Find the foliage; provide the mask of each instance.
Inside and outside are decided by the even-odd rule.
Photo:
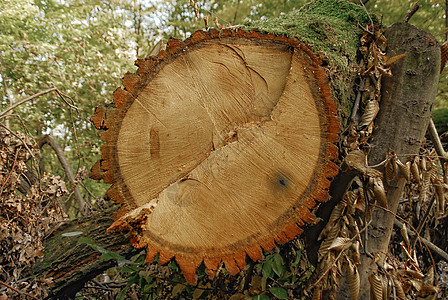
[[[38,149],[34,148],[29,137],[23,134],[9,132],[4,127],[0,127],[0,181],[1,185],[0,196],[0,254],[0,281],[7,282],[14,282],[15,287],[32,293],[38,296],[44,296],[47,283],[37,283],[32,279],[18,281],[29,275],[30,266],[39,258],[43,256],[43,241],[46,235],[52,231],[66,216],[60,206],[60,200],[67,191],[64,182],[58,177],[45,174],[39,178],[34,179],[27,177],[29,168],[25,163],[39,154]],[[0,295],[11,297],[16,294],[10,289]]]
[[[127,299],[133,297],[141,299],[178,299],[183,297],[190,299],[270,299],[274,297],[278,299],[303,299],[307,297],[307,282],[313,273],[313,268],[307,260],[305,250],[301,241],[295,240],[279,248],[273,253],[265,253],[264,261],[258,262],[249,261],[245,270],[235,277],[228,274],[223,265],[220,266],[213,280],[208,279],[204,265],[197,270],[198,282],[196,286],[189,285],[174,260],[170,261],[167,265],[161,266],[157,263],[158,258],[151,264],[146,263],[144,251],[135,255],[131,260],[127,260],[116,253],[104,249],[96,245],[94,241],[82,237],[78,243],[85,243],[102,253],[102,258],[106,260],[115,258],[121,267],[108,271],[108,277],[115,277],[115,282],[102,282],[103,286],[114,286],[117,282],[126,283],[121,289],[108,293],[119,299]],[[84,291],[80,292],[79,296],[89,293],[89,286]],[[93,285],[88,285],[93,289]]]
[[[51,0],[34,2],[26,0],[20,0],[13,5],[7,2],[0,3],[0,37],[4,42],[0,46],[2,77],[2,85],[10,91],[9,95],[3,94],[1,99],[3,107],[40,91],[54,86],[73,98],[78,108],[78,115],[74,113],[58,100],[58,94],[48,94],[20,106],[13,111],[20,115],[29,129],[39,137],[47,132],[55,135],[74,167],[78,168],[82,166],[89,168],[98,157],[100,141],[88,120],[95,107],[110,100],[112,91],[116,88],[122,75],[127,71],[135,70],[131,65],[138,55],[146,56],[149,51],[157,31],[145,18],[154,11],[154,6],[136,5],[127,2],[81,1],[76,0],[60,2]],[[44,159],[41,164],[47,171],[63,175],[55,157],[50,151],[43,150]],[[103,194],[105,189],[89,181],[88,185],[97,197]],[[20,128],[17,122],[11,122],[11,129],[16,130]],[[146,20],[145,28],[140,20]]]

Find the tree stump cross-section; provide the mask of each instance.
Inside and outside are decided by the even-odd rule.
[[[125,74],[122,87],[114,92],[114,105],[99,106],[91,119],[96,128],[104,130],[101,138],[106,142],[102,147],[102,157],[92,169],[91,177],[112,184],[107,196],[122,205],[110,230],[130,230],[133,245],[139,248],[147,246],[147,262],[152,261],[159,252],[159,263],[164,264],[174,257],[190,283],[195,283],[195,271],[203,261],[211,277],[222,261],[230,273],[235,274],[244,268],[246,255],[255,260],[262,259],[262,250],[271,251],[277,243],[285,243],[302,232],[301,226],[314,219],[310,211],[317,201],[326,201],[328,197],[329,179],[337,174],[338,169],[332,160],[336,158],[339,124],[328,81],[319,59],[310,49],[295,38],[237,30],[196,31],[188,40],[170,39],[166,49],[154,57],[137,61],[138,74]]]

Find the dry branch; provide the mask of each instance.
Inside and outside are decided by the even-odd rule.
[[[448,262],[448,253],[447,253],[431,242],[423,237],[420,237],[419,235],[418,239],[422,241],[429,249],[442,258],[446,261]],[[401,229],[403,228],[403,222],[402,224],[399,220],[395,219],[393,223]],[[408,231],[408,233],[410,236],[414,236],[417,234],[413,231]]]
[[[421,8],[421,7],[422,6],[417,3],[419,2],[415,3],[413,7],[408,11],[404,19],[403,20],[404,24],[405,23],[409,22],[410,18],[417,12],[417,10]]]
[[[53,137],[49,135],[45,135],[45,136],[38,140],[37,143],[40,149],[46,144],[47,144],[54,150],[62,166],[74,192],[75,198],[79,206],[79,209],[82,215],[84,216],[88,215],[91,210],[91,205],[85,201],[82,195],[75,178],[72,168],[68,162],[65,156],[64,152],[57,142]]]
[[[0,113],[0,117],[4,115],[8,112],[12,110],[18,106],[26,102],[41,96],[48,93],[55,91],[58,89],[55,87],[52,88],[48,89],[37,93],[31,96],[21,100],[15,103]]]

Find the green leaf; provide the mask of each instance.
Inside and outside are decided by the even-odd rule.
[[[270,300],[270,297],[268,295],[264,294],[259,294],[261,295],[254,296],[253,299],[256,300]]]
[[[262,273],[263,277],[271,277],[273,276],[272,265],[272,261],[269,256],[268,258],[263,265],[262,269]]]
[[[130,285],[135,284],[139,284],[140,276],[139,277],[138,273],[133,273],[135,274],[132,274],[129,278],[128,284]]]
[[[261,281],[261,285],[262,291],[265,291],[266,289],[267,283],[267,279],[269,278],[265,277],[262,277]]]
[[[129,284],[125,286],[121,291],[118,297],[117,296],[117,300],[124,300],[127,292],[130,286]]]
[[[286,290],[282,288],[277,287],[273,287],[268,290],[272,293],[270,294],[274,295],[277,299],[283,299],[287,300],[288,299]]]
[[[194,292],[193,293],[193,299],[199,299],[204,292],[206,290],[202,289],[196,288]]]
[[[170,261],[169,264],[170,268],[174,271],[177,272],[179,271],[179,267],[177,265],[174,261]]]
[[[284,264],[283,259],[279,253],[275,253],[273,256],[273,260],[272,267],[273,271],[280,277],[282,276],[285,270],[284,271],[283,262]]]

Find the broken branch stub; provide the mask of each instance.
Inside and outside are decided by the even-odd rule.
[[[235,274],[244,268],[246,255],[255,260],[262,259],[262,250],[271,251],[277,243],[285,243],[302,232],[301,226],[314,219],[310,211],[317,201],[327,201],[330,180],[339,170],[331,160],[336,159],[339,123],[327,78],[318,58],[310,49],[295,38],[235,30],[196,32],[187,40],[170,39],[166,49],[154,57],[137,61],[138,73],[125,75],[123,82],[124,89],[118,88],[114,94],[114,107],[99,107],[91,120],[97,128],[105,130],[103,134],[102,159],[93,167],[91,177],[114,185],[108,190],[108,197],[122,205],[110,230],[131,230],[132,244],[138,248],[147,246],[147,262],[151,261],[159,253],[159,263],[164,264],[174,257],[190,283],[195,281],[195,270],[203,261],[211,277],[222,261],[230,273]]]

